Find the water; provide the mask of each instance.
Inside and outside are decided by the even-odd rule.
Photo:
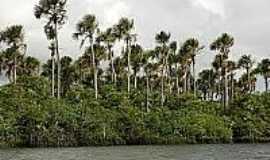
[[[75,148],[57,148],[35,149],[6,149],[0,150],[0,160],[270,160],[270,144],[236,144],[232,145],[191,145],[169,146],[130,146],[108,147],[97,147]]]

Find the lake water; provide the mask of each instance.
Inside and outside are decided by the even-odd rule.
[[[270,160],[270,144],[235,144],[231,145],[190,145],[168,146],[128,146],[106,147],[96,147],[74,148],[57,148],[35,149],[4,149],[0,150],[0,160]]]

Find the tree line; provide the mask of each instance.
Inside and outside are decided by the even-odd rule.
[[[128,93],[133,89],[137,89],[141,87],[150,91],[160,88],[161,97],[161,106],[165,102],[166,94],[193,92],[194,96],[201,96],[205,99],[214,99],[214,96],[223,101],[224,106],[228,106],[229,101],[234,99],[235,94],[255,92],[256,80],[256,75],[259,74],[263,76],[265,80],[265,90],[268,91],[268,83],[270,62],[269,58],[264,59],[254,68],[255,62],[251,55],[243,55],[238,62],[233,61],[228,59],[230,53],[230,49],[234,44],[234,38],[225,32],[210,44],[209,48],[217,53],[212,63],[212,68],[203,70],[199,73],[199,77],[196,76],[196,56],[202,53],[207,46],[202,46],[196,38],[191,38],[185,41],[182,45],[178,46],[178,42],[171,40],[171,34],[164,31],[156,34],[155,39],[157,45],[152,49],[145,49],[136,41],[137,35],[134,31],[134,20],[127,18],[121,18],[118,23],[102,32],[99,27],[99,23],[94,14],[87,14],[76,24],[76,32],[71,36],[76,40],[80,40],[80,47],[84,53],[77,60],[73,61],[71,57],[63,56],[61,58],[59,51],[59,30],[65,24],[67,17],[66,0],[40,0],[38,4],[34,7],[34,14],[37,19],[45,19],[44,31],[50,44],[49,48],[51,56],[47,63],[42,65],[42,69],[40,70],[41,63],[37,58],[26,56],[25,54],[27,46],[24,41],[24,35],[23,26],[19,25],[10,26],[1,32],[0,36],[0,40],[5,47],[1,52],[1,71],[5,73],[11,83],[16,84],[17,74],[22,75],[41,75],[46,77],[51,80],[51,95],[59,98],[65,95],[66,90],[72,85],[77,84],[87,83],[95,89],[95,98],[98,99],[98,92],[100,85],[110,83],[116,86],[126,85]],[[247,71],[238,80],[234,77],[235,71],[242,68]],[[121,53],[116,53],[115,46],[123,44]],[[110,66],[104,69],[104,62],[108,63]]]
[[[208,104],[208,108],[214,104],[214,109],[222,109],[218,107],[223,106],[222,113],[217,110],[215,116],[222,117],[222,114],[234,114],[232,107],[238,103],[241,96],[248,97],[255,93],[256,89],[257,75],[263,76],[265,83],[265,91],[268,92],[268,83],[270,75],[270,59],[266,58],[256,64],[251,54],[245,54],[237,61],[230,60],[229,56],[235,40],[231,34],[224,33],[219,36],[208,46],[201,44],[197,38],[189,38],[183,44],[171,39],[170,32],[162,31],[153,36],[157,46],[151,49],[144,49],[137,41],[138,36],[134,31],[135,25],[133,20],[129,18],[121,18],[118,23],[104,30],[100,29],[99,23],[95,15],[87,14],[77,23],[75,32],[71,36],[80,43],[82,53],[80,57],[74,60],[68,56],[64,56],[59,49],[59,31],[67,20],[66,0],[41,0],[34,6],[34,16],[38,19],[45,19],[44,30],[48,40],[48,51],[51,55],[49,60],[44,64],[36,58],[26,55],[27,49],[24,39],[24,30],[22,25],[16,25],[10,26],[0,32],[0,41],[2,46],[0,57],[0,71],[9,79],[10,85],[19,87],[26,82],[17,84],[17,79],[28,77],[43,78],[50,82],[50,92],[38,93],[45,94],[51,98],[56,97],[59,102],[71,99],[79,104],[83,104],[83,100],[89,99],[100,104],[113,106],[120,100],[108,98],[113,94],[118,93],[123,100],[117,105],[124,103],[130,103],[144,111],[142,114],[150,113],[157,108],[168,109],[169,114],[174,114],[171,109],[186,103],[190,102],[199,100]],[[197,56],[202,53],[208,48],[216,53],[211,68],[202,70],[197,76],[196,72]],[[240,78],[236,78],[236,70],[244,70]],[[79,95],[74,92],[83,87],[83,91]],[[120,51],[115,49],[118,45],[122,46]],[[81,114],[85,114],[85,108],[81,108]],[[192,98],[183,98],[190,94]],[[159,116],[164,116],[160,110]],[[206,113],[210,114],[208,109]],[[223,122],[218,120],[224,126]]]

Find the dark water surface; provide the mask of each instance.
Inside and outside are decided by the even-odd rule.
[[[75,148],[55,148],[33,149],[0,149],[0,160],[270,160],[270,144],[233,144],[231,145],[190,145],[168,146],[128,146],[106,147],[97,147]]]

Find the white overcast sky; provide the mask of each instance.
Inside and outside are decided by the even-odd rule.
[[[235,40],[235,45],[232,50],[231,57],[233,59],[239,58],[242,54],[252,54],[258,60],[264,57],[270,57],[270,0],[68,0],[68,21],[61,31],[60,38],[60,44],[62,55],[68,55],[76,58],[80,53],[78,43],[72,40],[71,36],[74,31],[76,22],[84,15],[89,13],[94,14],[98,17],[99,22],[102,27],[110,26],[118,21],[119,17],[128,16],[135,20],[136,27],[136,31],[139,35],[138,40],[144,47],[149,48],[155,46],[154,38],[156,33],[162,30],[169,31],[172,35],[172,40],[177,40],[180,44],[186,39],[192,37],[198,38],[203,45],[207,45],[223,32],[227,32],[234,36]],[[44,21],[36,20],[33,14],[33,6],[38,3],[38,0],[0,0],[0,29],[4,29],[7,25],[22,24],[25,28],[26,38],[28,45],[28,54],[39,58],[45,60],[50,56],[47,49],[48,43],[43,32]],[[208,67],[215,53],[205,50],[203,54],[197,58],[200,68]]]

